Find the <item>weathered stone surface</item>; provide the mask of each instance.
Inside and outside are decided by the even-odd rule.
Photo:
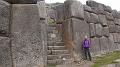
[[[97,37],[101,37],[102,35],[102,30],[103,28],[101,24],[95,24],[95,29],[96,35]]]
[[[94,56],[101,53],[100,48],[100,43],[99,38],[94,37],[96,38],[91,38],[91,47],[90,45],[91,49],[91,53],[93,57]]]
[[[112,11],[112,10],[110,6],[105,6],[104,4],[104,10],[111,13]]]
[[[113,51],[117,48],[116,47],[114,43],[114,38],[112,34],[111,33],[108,39],[109,41],[109,51]]]
[[[98,9],[98,13],[101,14],[105,14],[104,8],[104,4],[100,4],[99,2]]]
[[[84,16],[85,22],[86,20],[89,24],[91,21],[91,17],[89,12],[84,11]]]
[[[108,21],[109,32],[111,33],[115,33],[116,31],[116,27],[113,21]]]
[[[77,49],[75,49],[77,53],[81,56],[82,56],[82,43],[86,35],[89,37],[89,24],[82,20],[76,19],[72,19],[73,27],[72,31],[73,29],[73,39],[75,44],[75,48]]]
[[[57,22],[63,21],[64,19],[64,8],[63,10],[64,6],[63,5],[60,5],[56,6],[56,8],[57,18],[56,16],[57,20]]]
[[[109,28],[107,27],[103,27],[102,34],[103,36],[108,37],[109,37]]]
[[[98,17],[99,15],[99,21],[102,25],[103,26],[107,26],[107,22],[106,17],[107,16],[99,14]]]
[[[0,35],[4,36],[8,36],[9,32],[9,26],[10,22],[9,24],[10,20],[10,11],[11,7],[10,9],[10,4],[6,3],[8,2],[0,1]]]
[[[120,33],[120,26],[119,25],[115,25],[116,33]]]
[[[99,21],[98,15],[94,14],[95,13],[90,13],[91,21],[89,22],[94,23],[98,23]]]
[[[92,10],[90,6],[84,5],[83,4],[84,10],[84,11],[91,12]]]
[[[44,1],[39,1],[37,4],[39,11],[39,15],[40,19],[45,19],[47,15],[46,12],[46,6],[45,8],[46,5]]]
[[[89,25],[90,33],[90,37],[95,37],[95,24],[94,23],[90,23]]]
[[[92,8],[92,13],[98,14],[98,8],[94,7],[90,7]]]
[[[45,27],[41,26],[41,24],[45,23],[45,21],[40,20],[39,15],[39,11],[37,5],[33,4],[14,4],[13,7],[13,16],[11,32],[13,36],[12,37],[12,44],[13,56],[12,54],[13,58],[13,63],[15,67],[44,67],[44,61],[47,61],[43,59],[43,54],[45,54],[45,53],[43,49],[44,49],[43,44],[47,43],[45,41],[41,41],[43,40],[41,36],[44,36],[40,34],[42,33],[43,34],[42,32],[44,32],[44,31],[40,31],[44,28],[45,30]],[[44,55],[44,56],[45,57],[47,55]],[[42,29],[40,28],[42,27]]]
[[[64,4],[64,9],[65,17],[66,19],[71,17],[75,17],[80,19],[84,19],[84,9],[82,4],[78,1],[65,1]]]
[[[120,34],[118,34],[118,42],[120,46]]]
[[[109,20],[114,20],[114,19],[111,13],[107,12],[106,13],[106,19]]]
[[[115,18],[119,18],[119,12],[118,14],[117,10],[113,10],[112,13],[113,17]]]
[[[115,18],[114,22],[116,25],[120,25],[120,19]]]
[[[98,7],[99,4],[97,2],[93,1],[86,1],[86,5],[90,6],[91,7]]]
[[[109,51],[109,49],[108,38],[107,38],[103,36],[103,37],[100,38],[100,42],[101,46],[100,49],[101,47],[101,53],[105,53]]]
[[[11,57],[12,59],[11,54],[10,41],[10,39],[6,37],[0,37],[0,66],[3,67],[12,67],[12,60]]]
[[[118,33],[112,33],[114,41],[114,43],[118,43]]]

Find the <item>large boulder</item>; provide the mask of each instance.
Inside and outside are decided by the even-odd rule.
[[[0,66],[3,67],[12,67],[12,61],[13,63],[11,56],[12,52],[11,51],[10,43],[10,39],[6,37],[1,37],[0,35]]]
[[[77,53],[82,56],[82,52],[81,54],[82,48],[82,43],[86,35],[89,37],[89,24],[82,20],[72,18],[71,21],[73,26],[72,30],[73,34],[72,37],[73,35],[73,40],[75,44],[76,50]]]
[[[108,20],[112,20],[113,22],[114,18],[113,15],[111,13],[107,12],[106,13],[106,19]]]
[[[58,5],[57,7],[56,5],[56,10],[54,10],[54,13],[51,14],[54,14],[55,17],[57,22],[60,22],[64,20],[64,6],[62,5]],[[55,12],[55,11],[56,11],[57,12]]]
[[[84,11],[91,12],[92,11],[91,7],[87,5],[83,5],[84,9]]]
[[[103,36],[108,37],[109,37],[109,28],[107,27],[103,27],[102,34]]]
[[[99,21],[102,25],[103,26],[107,26],[107,22],[106,17],[107,16],[99,14],[98,17],[99,15]]]
[[[32,67],[44,67],[44,61],[46,61],[45,56],[46,58],[46,51],[45,49],[46,45],[45,45],[46,43],[44,39],[45,38],[44,34],[45,36],[45,30],[46,28],[44,24],[46,20],[42,19],[39,18],[39,14],[38,5],[34,4],[14,4],[12,5],[13,7],[12,24],[11,29],[12,39],[11,46],[12,44],[12,48],[13,54],[12,52],[13,59],[13,63],[15,67],[29,67],[27,66]],[[43,56],[44,53],[44,58]],[[44,44],[44,48],[43,46]]]
[[[110,13],[112,12],[112,10],[110,6],[105,6],[104,4],[104,11],[106,11]]]
[[[89,24],[91,21],[91,17],[89,12],[85,11],[84,12],[84,16],[85,22],[86,20]]]
[[[110,35],[108,39],[109,43],[109,51],[114,51],[116,48],[114,41],[114,38],[112,34],[110,32]]]
[[[117,10],[113,10],[112,13],[113,17],[115,18],[119,18],[119,12],[118,14]]]
[[[116,31],[116,24],[115,26],[114,21],[108,21],[109,32],[111,33],[115,33]]]
[[[94,1],[88,0],[90,1],[86,1],[86,5],[87,5],[91,7],[98,7],[99,3],[98,3]]]
[[[95,24],[94,23],[90,23],[89,25],[90,33],[90,37],[95,37]]]
[[[89,22],[94,23],[98,23],[99,21],[98,15],[93,13],[90,13],[90,15],[91,21]]]
[[[101,37],[102,35],[102,30],[103,28],[101,24],[95,24],[95,29],[96,35],[97,37]]]
[[[108,38],[107,38],[103,36],[103,37],[100,38],[100,43],[101,47],[100,45],[101,51],[102,55],[103,54],[109,51],[109,49]]]
[[[10,26],[9,28],[10,24],[10,12],[11,8],[10,7],[11,5],[4,1],[0,1],[0,35],[4,36],[8,36],[10,32],[9,33],[10,28],[9,30]]]
[[[78,1],[73,1],[75,0],[71,1],[73,0],[67,0],[69,1],[65,1],[64,4],[64,13],[65,19],[67,19],[73,17],[81,19],[84,19],[84,9],[82,3],[81,3]]]
[[[114,22],[116,25],[120,25],[120,19],[115,18]]]
[[[91,46],[90,44],[91,52],[92,56],[99,55],[101,53],[100,48],[100,43],[99,38],[95,37],[96,38],[91,38]]]

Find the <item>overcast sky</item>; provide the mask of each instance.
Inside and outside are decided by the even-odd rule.
[[[94,0],[94,1],[105,4],[106,5],[108,5],[112,7],[112,9],[116,9],[116,10],[120,11],[120,0]],[[47,4],[48,3],[52,3],[59,2],[63,3],[65,0],[45,0]],[[84,3],[88,0],[77,0],[79,1],[83,4],[86,4]]]

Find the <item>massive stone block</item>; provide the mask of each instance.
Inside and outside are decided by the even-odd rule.
[[[65,17],[66,19],[71,17],[75,17],[80,19],[84,19],[84,12],[83,5],[78,1],[65,1],[64,4],[64,11]]]
[[[101,24],[95,24],[95,32],[97,37],[101,37],[102,35],[102,30],[103,28]]]
[[[10,23],[10,11],[11,7],[10,9],[10,4],[6,3],[8,2],[0,1],[0,35],[4,36],[8,36],[9,32],[10,27],[9,29]]]
[[[45,29],[44,25],[42,24],[45,23],[45,20],[39,18],[39,13],[38,6],[34,4],[13,4],[13,16],[11,28],[12,40],[12,44],[13,56],[12,54],[13,58],[13,61],[14,67],[44,67],[44,61],[47,61],[44,58],[46,56],[46,55],[44,55],[44,57],[43,56],[45,53],[43,49],[44,49],[45,45],[44,44],[44,48],[43,45],[43,44],[47,43],[44,40],[43,42],[43,38],[45,34],[46,33],[42,33],[45,32],[41,29]]]
[[[120,33],[120,26],[119,25],[115,25],[116,29],[115,27],[116,31],[116,33]]]
[[[106,13],[106,19],[108,20],[112,20],[113,22],[114,19],[111,13],[107,12]]]
[[[72,19],[72,24],[73,22],[72,26],[73,24],[73,30],[72,28],[73,34],[73,40],[75,44],[75,48],[77,49],[75,49],[77,53],[81,56],[82,56],[82,52],[81,54],[82,50],[82,43],[86,35],[89,37],[89,24],[82,20],[76,19]]]
[[[113,10],[112,13],[113,17],[115,18],[119,18],[119,12],[118,14],[117,10]]]
[[[107,26],[107,22],[106,17],[107,16],[99,14],[98,17],[99,15],[99,21],[102,25],[103,26]]]
[[[110,6],[105,6],[104,4],[104,11],[106,11],[110,13],[112,12],[112,10]]]
[[[91,46],[91,52],[92,56],[93,56],[97,55],[101,53],[100,48],[100,43],[99,38],[95,37],[96,38],[91,38],[91,43],[90,48]]]
[[[109,51],[114,51],[116,48],[114,41],[114,38],[112,34],[111,33],[108,39],[109,43]]]
[[[120,25],[120,19],[115,18],[114,22],[116,25]]]
[[[64,6],[63,5],[60,5],[56,6],[56,14],[57,16],[56,15],[57,22],[60,22],[64,20]]]
[[[90,6],[91,7],[98,7],[99,4],[97,2],[93,1],[86,1],[86,5]]]
[[[90,6],[84,5],[83,4],[84,10],[84,11],[91,12],[92,10]]]
[[[84,11],[84,16],[85,22],[86,20],[89,24],[91,21],[91,17],[89,12]]]
[[[116,31],[116,27],[113,21],[108,21],[109,32],[111,33],[115,33]]]
[[[39,11],[39,16],[41,19],[45,19],[47,17],[46,6],[45,1],[38,1],[37,4]]]
[[[94,23],[90,23],[89,26],[90,31],[89,29],[90,32],[90,37],[95,37],[95,24]]]
[[[0,35],[0,66],[3,67],[12,67],[12,60],[11,53],[12,55],[10,44],[10,39],[6,37],[1,37]]]
[[[118,34],[119,33],[112,33],[114,41],[114,43],[118,43],[118,37],[119,39]]]
[[[98,13],[101,14],[105,14],[104,8],[104,4],[100,4],[99,2],[98,9]]]
[[[98,23],[99,21],[98,15],[93,13],[90,13],[91,21],[89,22],[94,23]]]
[[[106,37],[109,37],[109,28],[107,27],[103,27],[102,31],[102,35]]]
[[[109,50],[108,38],[107,38],[103,36],[103,37],[100,38],[101,50],[101,52],[102,54],[108,52]]]

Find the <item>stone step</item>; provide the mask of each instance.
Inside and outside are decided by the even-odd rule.
[[[64,46],[65,45],[64,42],[48,42],[48,46]]]
[[[69,63],[69,62],[73,60],[69,59],[66,59],[66,63],[63,59],[57,59],[53,60],[47,60],[47,64],[55,64],[56,65]]]
[[[69,59],[70,58],[70,54],[63,54],[59,55],[49,55],[47,56],[47,60],[49,60],[60,59],[64,58]]]
[[[65,54],[69,54],[69,51],[67,50],[47,50],[47,54],[50,55],[56,55]]]
[[[48,46],[47,49],[50,50],[65,50],[66,48],[66,46]]]

